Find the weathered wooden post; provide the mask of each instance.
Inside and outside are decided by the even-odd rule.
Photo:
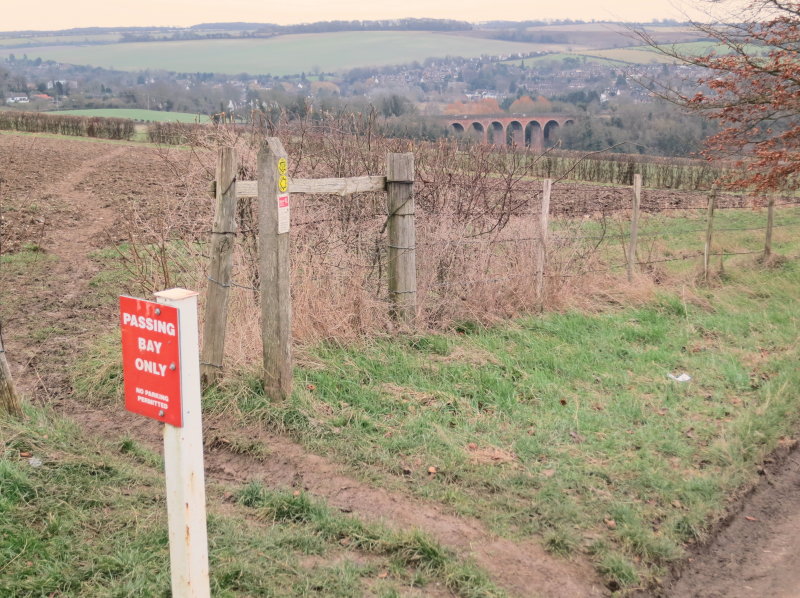
[[[235,148],[228,147],[219,149],[216,171],[216,203],[211,244],[211,260],[208,277],[209,283],[206,299],[201,368],[201,379],[203,387],[214,384],[221,375],[224,356],[225,339],[229,294],[231,283],[232,261],[236,235],[236,225],[235,218],[237,201],[236,190],[237,156]]]
[[[634,265],[636,262],[636,257],[638,234],[642,184],[642,175],[637,173],[633,178],[633,198],[630,237],[627,260],[627,274],[629,283],[633,281]]]
[[[764,260],[768,259],[772,253],[772,242],[774,223],[774,214],[775,198],[774,194],[770,194],[768,201],[767,226],[766,230],[764,252]]]
[[[709,195],[707,214],[707,226],[704,250],[703,273],[705,282],[708,283],[710,272],[710,259],[712,251],[713,231],[713,222],[717,196],[717,190],[716,186],[713,186]]]
[[[415,326],[417,307],[416,267],[415,203],[413,194],[414,170],[414,153],[390,153],[387,160],[387,177],[386,181],[388,217],[388,283],[393,315],[400,322],[410,327]]]
[[[283,400],[290,396],[292,389],[292,348],[289,239],[290,217],[287,155],[278,137],[269,137],[262,146],[258,156],[259,238],[259,258],[262,323],[263,370],[265,392],[272,400]]]
[[[541,206],[538,235],[539,239],[539,250],[537,254],[536,292],[540,305],[540,309],[544,308],[545,273],[548,241],[548,234],[550,203],[552,184],[552,179],[543,179],[543,186]]]
[[[2,337],[2,326],[0,326],[0,414],[5,413],[19,418],[23,415],[19,399],[15,389],[9,366],[7,360]]]

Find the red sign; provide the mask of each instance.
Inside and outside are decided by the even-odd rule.
[[[131,297],[120,297],[120,320],[122,335],[122,348],[125,406],[127,410],[178,427],[182,426],[181,392],[180,381],[178,308]]]

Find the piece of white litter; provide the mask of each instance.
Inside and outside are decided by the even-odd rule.
[[[670,373],[668,375],[669,378],[675,381],[680,382],[687,382],[691,380],[691,376],[684,372],[678,375],[677,375]]]
[[[36,457],[31,457],[28,461],[31,466],[37,468],[42,466],[44,462],[40,459]]]

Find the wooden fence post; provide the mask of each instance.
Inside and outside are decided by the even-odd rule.
[[[262,146],[258,156],[259,238],[259,258],[262,322],[263,369],[265,393],[273,400],[283,400],[290,396],[292,388],[292,347],[289,240],[289,196],[287,166],[287,155],[278,137],[269,137]]]
[[[9,366],[7,360],[2,338],[2,328],[0,325],[0,415],[7,414],[17,417],[22,417],[23,414],[18,396],[15,389]]]
[[[765,238],[764,257],[765,260],[771,256],[772,252],[772,240],[774,224],[774,214],[775,198],[774,194],[770,194],[768,202],[767,225]]]
[[[413,191],[414,173],[414,153],[389,153],[387,160],[387,180],[388,238],[388,282],[393,318],[410,327],[414,327],[417,311],[415,205]]]
[[[209,285],[206,298],[201,370],[201,381],[204,388],[216,382],[221,375],[223,363],[229,294],[231,283],[232,261],[236,235],[236,224],[235,219],[237,200],[236,191],[237,157],[235,148],[228,147],[219,149],[216,171],[216,203],[211,244],[211,262],[208,275]]]
[[[538,235],[539,239],[539,251],[537,255],[536,291],[540,306],[543,310],[544,304],[545,273],[548,241],[549,214],[552,184],[552,179],[543,179],[543,187]]]
[[[627,260],[627,274],[629,283],[633,281],[634,265],[637,261],[636,256],[639,224],[642,182],[642,175],[637,173],[633,178],[633,198],[630,237]]]
[[[703,273],[705,282],[707,283],[709,279],[710,269],[710,259],[712,251],[713,223],[717,194],[717,190],[716,186],[713,186],[709,196],[707,212],[707,226],[704,250]]]

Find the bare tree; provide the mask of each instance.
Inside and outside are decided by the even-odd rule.
[[[661,86],[656,82],[651,82],[652,88],[665,97],[690,109],[718,121],[723,128],[707,141],[706,157],[736,157],[740,162],[740,171],[727,184],[737,187],[747,186],[766,191],[791,185],[800,168],[800,0],[749,0],[744,9],[733,12],[734,2],[713,0],[707,4],[712,7],[732,7],[726,19],[691,23],[696,30],[716,43],[708,53],[696,55],[683,51],[680,46],[664,46],[657,43],[651,35],[642,29],[634,33],[649,46],[684,63],[704,68],[708,73],[700,78],[698,89],[692,94]]]

